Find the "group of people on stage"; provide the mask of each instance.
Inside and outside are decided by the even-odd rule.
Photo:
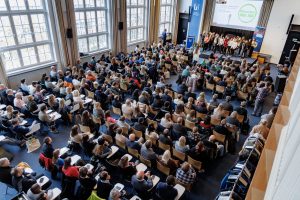
[[[211,32],[206,33],[204,32],[201,36],[201,47],[202,45],[204,51],[209,51],[218,52],[222,54],[229,55],[239,56],[244,57],[251,57],[253,51],[257,46],[258,45],[256,40],[254,39],[248,39],[244,36],[238,36],[236,35],[219,33]]]

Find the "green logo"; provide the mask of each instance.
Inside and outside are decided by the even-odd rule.
[[[244,5],[239,9],[238,14],[239,20],[244,23],[249,23],[251,22],[256,18],[257,14],[257,10],[255,6],[251,4],[246,4]]]

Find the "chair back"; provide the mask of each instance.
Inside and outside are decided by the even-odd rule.
[[[151,161],[147,159],[140,155],[139,157],[140,161],[146,165],[147,166],[151,168]]]
[[[139,154],[140,155],[138,150],[128,147],[127,146],[128,153],[136,157],[137,158],[139,158]]]
[[[202,113],[198,112],[196,112],[196,116],[197,118],[201,118],[203,120],[206,116],[207,114]]]
[[[171,149],[170,145],[168,145],[160,141],[158,141],[158,147],[163,150],[166,151],[167,150],[171,150]]]
[[[81,132],[86,133],[91,133],[91,131],[89,127],[87,126],[86,126],[79,124],[79,125]]]
[[[157,168],[159,171],[167,176],[170,174],[170,168],[165,166],[158,161],[157,162]]]
[[[239,90],[238,89],[237,94],[238,99],[245,100],[247,100],[248,96],[248,93],[243,92]]]
[[[117,108],[113,106],[112,109],[113,107],[113,113],[114,113],[121,116],[122,115],[121,110],[120,108]]]
[[[241,115],[237,113],[237,119],[242,125],[244,121],[244,115]]]
[[[139,138],[143,137],[143,135],[142,131],[140,131],[133,129],[133,131],[136,137]]]
[[[193,167],[194,168],[199,171],[202,169],[202,163],[199,161],[195,160],[189,156],[188,157],[188,163],[192,165]]]
[[[226,139],[226,136],[223,134],[219,133],[214,130],[213,129],[213,134],[216,138],[216,140],[224,144]]]
[[[224,86],[216,85],[216,90],[218,93],[222,93],[223,94],[225,90],[225,87]]]
[[[214,84],[209,83],[206,79],[206,89],[209,90],[214,91]]]
[[[125,150],[126,150],[126,144],[118,140],[116,140],[116,145],[121,148]]]
[[[180,184],[181,185],[188,191],[190,191],[192,187],[192,184],[186,184],[180,181],[176,178],[175,181],[176,184]]]
[[[172,153],[173,151],[173,156],[177,158],[182,161],[185,161],[186,155],[187,154],[177,151],[173,146]]]
[[[188,121],[190,120],[185,120],[185,127],[186,127],[192,130],[195,126],[195,123],[193,122]]]

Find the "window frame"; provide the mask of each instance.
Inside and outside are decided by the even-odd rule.
[[[144,2],[143,4],[139,4],[139,0],[135,0],[137,1],[137,5],[132,5],[131,2],[133,0],[126,0],[126,12],[127,32],[127,42],[128,46],[131,45],[138,43],[143,42],[147,40],[148,20],[148,6],[149,8],[148,2],[149,2],[148,0],[144,0]],[[142,8],[143,10],[143,23],[142,25],[138,25],[138,19],[135,26],[131,26],[131,22],[132,21],[128,19],[128,10],[129,12],[129,16],[131,19],[131,9],[136,9],[137,11],[137,16],[139,15],[139,11],[138,13],[139,8]],[[138,30],[142,28],[143,30],[143,38],[141,39],[132,40],[131,36],[131,32],[132,30],[136,30],[136,38],[138,35]],[[130,5],[128,5],[128,1],[130,1]],[[129,20],[129,24],[130,26],[128,26],[128,22]]]
[[[27,71],[28,69],[39,68],[42,66],[48,66],[57,63],[57,57],[54,52],[55,48],[54,36],[50,33],[53,33],[51,20],[53,20],[51,16],[51,11],[48,4],[47,0],[41,0],[42,8],[36,9],[30,8],[28,0],[24,0],[25,6],[25,10],[12,10],[10,5],[9,0],[4,0],[6,9],[5,11],[1,10],[0,13],[0,17],[8,17],[9,23],[10,23],[11,31],[13,35],[14,45],[3,47],[0,48],[0,54],[1,58],[4,62],[4,67],[6,71],[8,76],[12,74],[15,74],[21,71]],[[32,41],[27,43],[21,44],[18,37],[15,23],[13,17],[16,16],[22,17],[22,16],[27,16],[28,24],[32,35],[31,37]],[[44,21],[46,29],[45,31],[47,35],[47,40],[36,41],[35,33],[32,19],[30,15],[38,15],[41,14],[44,16]],[[18,58],[20,65],[17,67],[10,67],[6,66],[5,62],[4,53],[10,51],[17,51]],[[24,58],[21,51],[27,48],[33,48],[34,48],[36,63],[31,64],[27,65],[24,64]],[[50,55],[51,53],[51,59],[41,62],[38,50],[38,47],[43,45],[49,45]]]
[[[93,0],[95,6],[93,7],[86,7],[86,0],[83,0],[83,7],[81,8],[76,8],[74,3],[75,20],[77,25],[76,14],[76,12],[83,12],[84,14],[85,28],[85,34],[81,35],[78,34],[78,30],[76,30],[77,32],[77,40],[79,45],[79,39],[85,39],[87,43],[87,52],[80,52],[80,48],[78,44],[78,50],[80,53],[94,54],[100,52],[107,51],[111,49],[111,44],[110,40],[111,32],[111,21],[107,19],[111,18],[110,17],[109,15],[110,7],[111,6],[109,0],[104,0],[104,7],[97,7],[97,0]],[[95,14],[96,33],[90,33],[88,32],[87,13],[90,12],[94,12]],[[97,13],[102,11],[104,11],[105,19],[104,19],[106,23],[105,26],[106,31],[99,31],[98,23],[100,21]],[[89,38],[93,38],[91,37],[96,37],[97,39],[97,49],[90,51],[90,49]],[[99,41],[99,37],[105,35],[106,37],[106,47],[100,48]]]
[[[175,0],[170,0],[170,3],[161,3],[160,6],[160,12],[159,21],[158,36],[160,37],[162,33],[162,31],[160,29],[161,25],[164,25],[165,28],[167,24],[168,26],[168,32],[172,33],[174,28],[174,25],[175,21],[173,15],[174,17],[175,9]],[[161,11],[162,7],[167,8],[165,7],[170,7],[170,11],[171,11],[169,19],[165,21],[161,21]],[[165,12],[166,14],[166,11]]]

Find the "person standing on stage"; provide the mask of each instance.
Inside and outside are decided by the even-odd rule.
[[[164,29],[164,31],[162,33],[163,46],[167,45],[166,44],[167,34],[167,29]]]

